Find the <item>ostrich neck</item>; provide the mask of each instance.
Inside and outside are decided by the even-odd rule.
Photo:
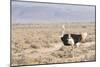
[[[65,27],[63,25],[62,29],[63,28],[62,33],[61,37],[62,35],[62,38],[65,33]]]

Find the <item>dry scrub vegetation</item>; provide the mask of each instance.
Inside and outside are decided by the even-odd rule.
[[[73,62],[90,61],[94,61],[96,60],[95,53],[95,24],[93,23],[76,23],[76,24],[74,23],[70,24],[66,23],[65,25],[66,29],[66,33],[81,33],[85,31],[86,32],[88,32],[88,36],[86,40],[87,41],[83,43],[82,42],[80,46],[76,48],[72,51],[71,50],[71,46],[64,46],[59,37],[57,36],[61,35],[62,30],[61,25],[63,24],[26,24],[28,25],[22,24],[24,25],[20,24],[13,24],[12,27],[12,36],[11,43],[12,41],[11,50],[11,63],[12,67],[14,65],[24,65],[37,64],[41,64],[58,63]]]

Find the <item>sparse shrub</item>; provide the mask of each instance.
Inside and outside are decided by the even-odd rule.
[[[30,47],[35,49],[39,48],[39,47],[35,45],[31,45]]]
[[[28,40],[25,40],[26,45],[27,44],[31,44],[32,43]]]
[[[16,42],[13,44],[17,45],[19,43]]]
[[[82,26],[82,28],[86,28],[86,26]]]

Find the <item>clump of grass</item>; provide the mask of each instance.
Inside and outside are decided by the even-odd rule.
[[[43,47],[48,48],[53,47],[49,44],[45,44],[44,46],[43,44]]]
[[[31,45],[30,47],[36,49],[40,48],[39,47],[35,45]]]
[[[19,43],[15,42],[13,43],[16,45]]]
[[[82,26],[82,28],[86,28],[86,26]]]
[[[27,44],[28,44],[32,43],[28,40],[25,40],[26,45]]]

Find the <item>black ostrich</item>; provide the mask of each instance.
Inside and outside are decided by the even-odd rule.
[[[86,39],[87,33],[87,32],[80,34],[65,34],[64,30],[65,32],[65,26],[63,25],[62,27],[63,29],[61,37],[60,35],[61,39],[61,40],[65,46],[72,45],[70,46],[75,46],[73,45],[78,46],[80,45],[80,42],[84,41]]]

